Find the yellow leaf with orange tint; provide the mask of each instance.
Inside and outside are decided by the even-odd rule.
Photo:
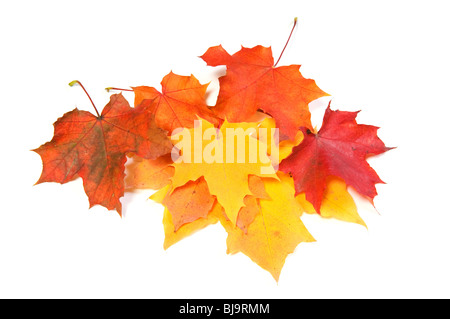
[[[195,221],[185,224],[175,231],[175,228],[172,220],[172,216],[166,207],[164,213],[163,220],[163,224],[165,236],[163,247],[167,249],[174,244],[189,236],[202,229],[219,221],[219,214],[222,214],[222,208],[218,205],[214,205],[212,210],[206,217],[197,219]]]
[[[189,181],[194,181],[203,176],[207,182],[210,193],[215,196],[230,220],[235,225],[240,208],[244,206],[244,196],[252,194],[249,185],[249,175],[264,177],[278,178],[267,155],[266,145],[252,136],[259,123],[229,123],[225,121],[219,130],[206,120],[200,120],[194,129],[184,129],[172,136],[172,140],[179,143],[174,146],[181,150],[180,161],[174,162],[175,173],[171,180],[174,188],[184,185]]]
[[[267,130],[265,134],[257,134],[259,140],[267,145],[268,153],[269,157],[271,157],[273,164],[276,165],[291,154],[293,148],[301,143],[303,139],[303,133],[299,130],[295,136],[294,140],[284,140],[277,142],[275,134],[272,130],[276,128],[274,119],[270,117],[265,117],[261,122],[259,127]],[[278,150],[273,148],[278,146]],[[260,133],[265,131],[257,131]]]
[[[325,218],[334,218],[343,221],[355,223],[359,224],[367,228],[366,224],[358,214],[356,205],[352,197],[347,190],[347,186],[343,180],[338,178],[333,177],[327,181],[326,189],[323,196],[323,200],[320,209],[321,213],[320,215]],[[306,200],[304,193],[300,193],[296,198],[303,208],[306,213],[313,214],[317,214],[312,204]]]
[[[305,227],[300,218],[302,212],[302,208],[298,201],[294,198],[295,192],[293,183],[290,178],[283,174],[279,174],[280,180],[268,179],[264,179],[266,190],[271,199],[259,199],[260,211],[255,217],[252,223],[248,225],[246,233],[222,217],[221,222],[228,233],[227,243],[228,253],[234,253],[241,252],[248,256],[261,267],[271,273],[274,279],[278,281],[281,270],[284,265],[286,257],[293,252],[299,243],[304,242],[313,242],[315,240]]]
[[[154,201],[160,204],[162,204],[164,199],[168,193],[169,192],[172,190],[172,185],[170,184],[168,184],[150,196],[149,198]]]

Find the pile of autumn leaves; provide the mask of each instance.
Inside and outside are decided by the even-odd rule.
[[[55,132],[52,140],[35,150],[43,160],[43,171],[38,183],[47,182],[66,183],[79,176],[83,179],[83,185],[91,206],[98,204],[121,213],[121,198],[125,191],[146,188],[157,190],[151,198],[165,206],[163,220],[166,248],[206,226],[220,222],[228,234],[227,245],[229,253],[242,252],[278,279],[287,255],[293,252],[299,243],[315,241],[300,219],[302,213],[317,214],[326,218],[331,217],[364,225],[356,210],[355,204],[347,189],[349,185],[371,201],[376,194],[375,183],[383,183],[365,159],[369,156],[389,150],[377,136],[377,127],[356,123],[357,112],[332,111],[328,105],[320,130],[316,132],[311,124],[308,103],[326,95],[313,80],[303,78],[297,65],[275,67],[271,49],[266,47],[243,48],[231,56],[220,46],[210,47],[201,58],[210,66],[226,65],[226,75],[219,78],[220,90],[215,107],[207,106],[205,97],[208,84],[202,84],[193,76],[180,76],[171,72],[163,78],[161,92],[151,86],[132,87],[135,94],[134,107],[130,106],[122,94],[113,94],[102,112],[95,115],[76,109],[63,115],[55,124]],[[194,120],[202,132],[211,127],[217,128],[217,135],[200,146],[202,150],[213,141],[224,137],[226,128],[278,128],[279,167],[272,156],[274,136],[247,136],[257,140],[259,149],[265,150],[264,156],[253,163],[239,163],[173,162],[172,157],[177,136],[187,130],[194,136]],[[269,173],[260,173],[265,166]],[[171,135],[176,128],[179,133]]]

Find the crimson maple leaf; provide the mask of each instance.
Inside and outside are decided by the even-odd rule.
[[[335,176],[343,178],[347,185],[354,187],[356,191],[372,200],[377,195],[375,183],[383,183],[373,168],[367,163],[366,158],[370,155],[380,154],[389,150],[377,135],[378,127],[367,125],[357,124],[356,119],[358,112],[331,111],[329,104],[325,112],[321,129],[315,134],[305,127],[301,128],[304,136],[302,143],[293,148],[292,154],[280,163],[279,169],[292,175],[295,184],[296,194],[305,192],[306,199],[313,204],[315,210],[319,213],[326,182],[329,176]]]
[[[120,216],[122,207],[119,199],[124,195],[124,168],[127,153],[132,152],[141,157],[153,159],[170,152],[173,145],[167,136],[166,132],[156,126],[152,115],[138,108],[132,108],[121,93],[110,96],[110,101],[105,107],[100,115],[97,110],[97,117],[89,112],[76,109],[65,114],[54,123],[54,136],[52,140],[33,150],[41,156],[43,163],[43,171],[36,184],[47,182],[57,182],[63,184],[71,180],[78,174],[83,180],[83,185],[90,202],[90,207],[99,204],[110,210],[116,209]]]
[[[233,123],[246,121],[250,118],[260,109],[274,118],[279,129],[281,139],[287,137],[293,140],[299,128],[303,126],[312,129],[308,104],[315,99],[328,95],[317,86],[314,80],[304,78],[299,71],[300,65],[295,65],[275,67],[271,47],[256,46],[252,48],[241,47],[241,50],[231,55],[220,45],[208,49],[201,58],[210,66],[226,65],[227,69],[226,75],[219,78],[220,89],[216,105],[212,110],[221,117]]]

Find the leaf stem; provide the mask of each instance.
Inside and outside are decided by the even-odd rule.
[[[127,91],[133,92],[133,90],[131,89],[125,89],[112,87],[108,87],[104,89],[108,92],[111,90]]]
[[[80,81],[76,80],[75,80],[71,82],[70,81],[69,86],[72,86],[76,84],[80,85],[81,87],[84,91],[88,97],[94,108],[98,117],[101,117],[100,112],[99,114],[98,110],[93,102],[93,101],[88,93],[85,88]]]
[[[276,67],[282,56],[289,42],[293,32],[296,26],[297,22],[297,17],[295,17],[294,20],[294,24],[290,33],[287,41],[277,61],[274,65],[274,67]]]

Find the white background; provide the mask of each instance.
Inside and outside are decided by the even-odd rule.
[[[178,1],[2,1],[0,8],[1,171],[0,246],[0,298],[318,298],[450,298],[450,230],[448,147],[450,68],[448,1]],[[300,245],[287,259],[278,284],[263,270],[242,254],[226,255],[226,233],[218,223],[163,251],[162,207],[146,199],[153,191],[128,194],[123,198],[124,218],[101,207],[90,208],[80,180],[63,185],[50,183],[33,186],[41,174],[41,158],[31,150],[50,140],[53,134],[53,122],[64,113],[76,107],[94,112],[81,88],[67,86],[74,79],[83,82],[99,109],[107,103],[110,95],[103,88],[110,86],[125,87],[143,85],[159,87],[162,77],[171,71],[183,75],[193,74],[203,83],[211,81],[208,103],[213,104],[217,95],[217,76],[223,74],[224,68],[210,68],[199,57],[211,46],[222,44],[230,53],[259,44],[272,47],[275,59],[280,55],[296,15],[299,23],[279,65],[300,64],[303,75],[314,79],[322,89],[332,95],[332,109],[359,111],[358,122],[380,126],[379,135],[387,145],[398,148],[369,161],[386,183],[377,187],[379,194],[375,199],[376,210],[358,199],[359,212],[368,227],[309,216],[301,218],[318,242]],[[311,104],[314,124],[318,126],[329,97]]]

